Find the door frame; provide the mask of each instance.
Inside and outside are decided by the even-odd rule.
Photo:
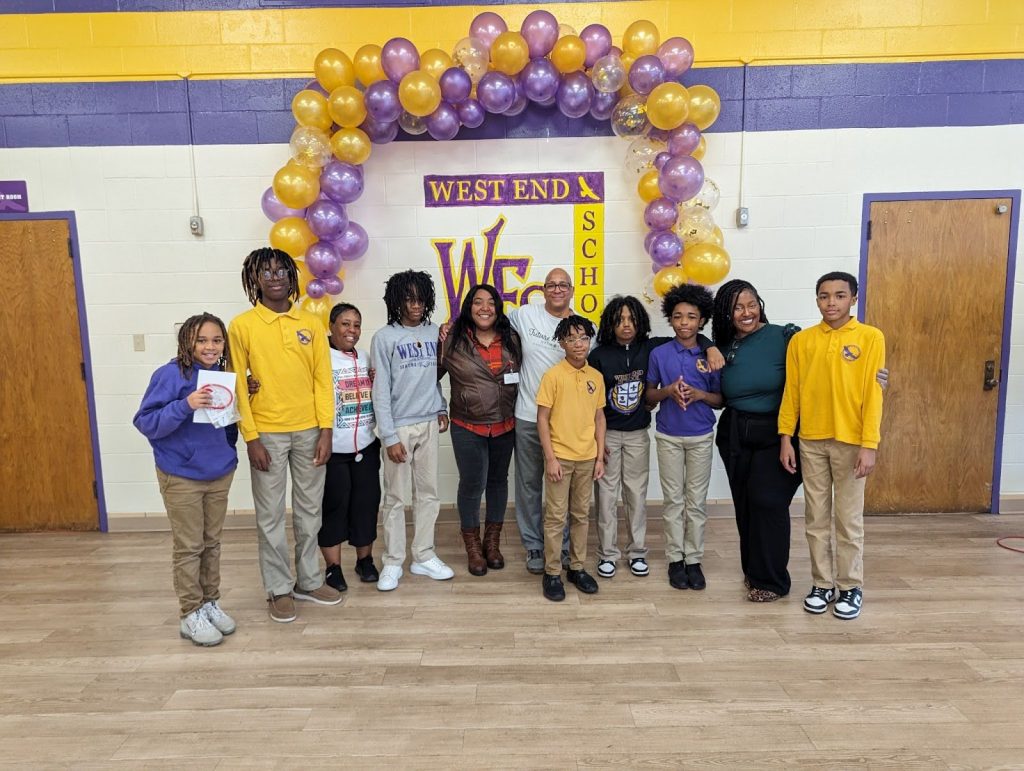
[[[1009,370],[1010,338],[1013,310],[1014,284],[1021,202],[1021,189],[1004,190],[928,191],[893,193],[865,193],[863,197],[860,260],[858,279],[861,287],[857,311],[858,320],[863,322],[866,308],[865,296],[867,289],[868,237],[868,226],[871,204],[877,202],[899,202],[1001,198],[1011,198],[1010,224],[1007,255],[1006,283],[1004,293],[1004,309],[1002,326],[1000,368],[993,467],[991,513],[1000,514],[1000,491],[1004,430]]]
[[[39,220],[63,220],[67,222],[75,287],[79,330],[84,368],[86,395],[90,434],[99,523],[99,531],[108,532],[108,522],[102,473],[95,400],[94,384],[84,291],[81,268],[81,258],[76,219],[74,211],[55,211],[53,212],[5,213],[0,214],[0,221]]]

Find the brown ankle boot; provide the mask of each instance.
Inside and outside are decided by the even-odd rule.
[[[502,569],[504,566],[504,560],[499,548],[502,528],[502,523],[486,523],[484,538],[484,551],[486,558],[487,566],[492,569]]]
[[[466,550],[468,561],[468,569],[471,575],[480,576],[487,574],[487,565],[483,554],[479,528],[464,529],[461,530]]]

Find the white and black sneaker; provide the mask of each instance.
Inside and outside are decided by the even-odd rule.
[[[851,620],[857,618],[861,611],[863,599],[862,589],[858,587],[852,589],[840,591],[838,599],[833,609],[833,614],[838,618],[845,620]]]
[[[636,558],[630,559],[629,563],[630,571],[634,576],[643,577],[649,575],[649,567],[645,559],[641,557],[642,558]]]
[[[810,593],[806,596],[803,605],[805,611],[814,614],[821,614],[826,612],[828,606],[835,598],[835,592],[834,588],[821,588],[813,585]]]
[[[608,560],[600,560],[597,567],[597,571],[598,575],[604,578],[609,578],[614,577],[616,570],[615,562]]]

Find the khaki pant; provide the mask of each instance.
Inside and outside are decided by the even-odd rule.
[[[570,559],[570,570],[583,570],[586,557],[589,512],[592,496],[594,471],[596,458],[583,461],[558,460],[563,470],[563,478],[556,483],[545,479],[544,492],[544,539],[545,571],[547,575],[559,575],[561,571],[561,548],[566,522],[566,511],[569,517]]]
[[[699,564],[703,559],[706,521],[706,501],[711,475],[713,451],[713,433],[697,436],[683,436],[679,437],[655,433],[659,470],[664,503],[663,510],[666,560],[671,563],[685,560],[686,564]]]
[[[295,432],[261,433],[259,438],[271,457],[270,469],[265,472],[251,470],[251,483],[257,524],[260,568],[265,590],[275,596],[290,593],[296,585],[302,590],[311,591],[324,584],[324,574],[320,566],[317,537],[322,523],[322,504],[326,467],[312,465],[320,432],[318,428]],[[292,484],[292,521],[294,540],[295,575],[291,572],[286,529],[286,487],[289,470]]]
[[[863,548],[864,536],[863,517],[865,478],[854,479],[854,470],[860,447],[833,440],[810,440],[801,438],[799,446],[805,498],[805,529],[809,547],[813,584],[819,587],[846,590],[863,586]],[[835,567],[833,563],[832,531],[833,521],[835,530]]]
[[[438,482],[438,463],[439,429],[437,419],[397,428],[396,432],[407,453],[406,462],[398,464],[390,460],[385,450],[383,460],[384,478],[383,525],[384,554],[382,559],[383,565],[401,566],[404,562],[406,549],[406,506],[413,506],[414,535],[411,545],[412,562],[423,563],[435,557],[434,545],[435,525],[439,513]]]
[[[597,483],[598,559],[615,562],[622,556],[617,543],[618,526],[617,506],[620,489],[630,537],[626,552],[629,559],[646,557],[648,550],[645,544],[647,519],[646,500],[649,478],[650,440],[647,430],[626,431],[608,430],[606,434],[606,445],[608,460],[605,467],[605,474]]]
[[[190,614],[208,601],[219,600],[221,535],[226,513],[229,489],[234,475],[233,471],[215,480],[199,481],[168,474],[157,468],[158,483],[171,527],[173,546],[173,583],[179,602],[181,617]]]

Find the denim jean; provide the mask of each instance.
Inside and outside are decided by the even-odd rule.
[[[459,473],[457,504],[462,529],[478,528],[481,500],[486,490],[486,523],[503,523],[508,499],[508,472],[515,443],[515,431],[510,431],[497,436],[481,436],[453,423],[451,427],[451,439],[456,463]]]

